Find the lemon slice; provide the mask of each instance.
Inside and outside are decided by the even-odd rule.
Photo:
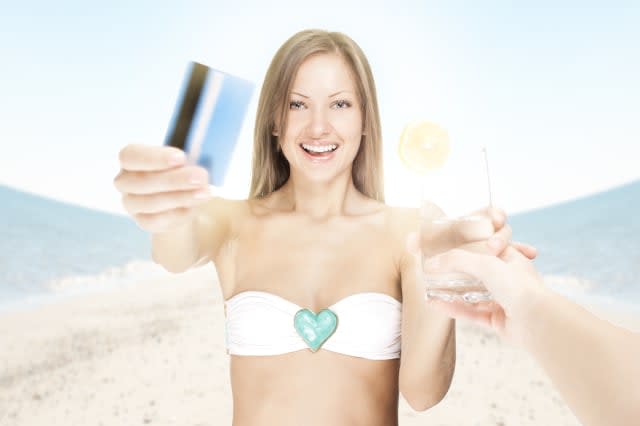
[[[404,129],[400,138],[398,152],[401,160],[404,166],[417,173],[422,174],[426,174],[443,166],[449,156],[450,148],[449,138],[446,130],[434,123],[426,121],[420,121],[407,125]]]

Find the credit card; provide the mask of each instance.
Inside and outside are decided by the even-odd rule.
[[[182,149],[186,153],[189,163],[200,165],[208,170],[210,184],[219,187],[223,186],[242,126],[255,85],[251,82],[196,62],[190,62],[187,69],[164,144]]]

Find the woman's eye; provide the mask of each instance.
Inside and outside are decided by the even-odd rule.
[[[299,110],[304,108],[304,103],[300,101],[291,101],[289,105],[289,108],[295,110]]]
[[[349,101],[343,100],[338,100],[340,101],[336,101],[334,105],[338,108],[340,109],[347,108],[351,106],[351,104]]]

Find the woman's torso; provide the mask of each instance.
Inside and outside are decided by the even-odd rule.
[[[225,300],[247,291],[267,292],[317,312],[351,295],[367,292],[382,293],[401,301],[398,261],[399,243],[392,224],[392,210],[380,203],[368,202],[360,214],[319,220],[289,212],[279,212],[256,203],[244,201],[234,204],[230,236],[214,258]],[[398,382],[399,359],[373,360],[354,357],[321,349],[316,353],[306,350],[271,356],[231,356],[231,377],[234,406],[234,424],[238,426],[267,424],[292,425],[336,424],[391,425],[397,422]]]

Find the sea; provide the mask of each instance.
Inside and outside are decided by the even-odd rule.
[[[167,273],[150,260],[150,237],[128,217],[103,212],[65,203],[0,185],[0,313],[33,308],[80,294],[112,290],[134,283],[138,280]],[[539,253],[535,263],[550,286],[578,303],[597,304],[640,316],[640,180],[598,194],[510,216],[509,222],[513,228],[514,240],[526,242],[536,247]]]
[[[65,203],[0,185],[0,312],[31,308],[79,294],[113,289],[131,284],[138,279],[163,272],[150,259],[150,238],[129,218]]]

